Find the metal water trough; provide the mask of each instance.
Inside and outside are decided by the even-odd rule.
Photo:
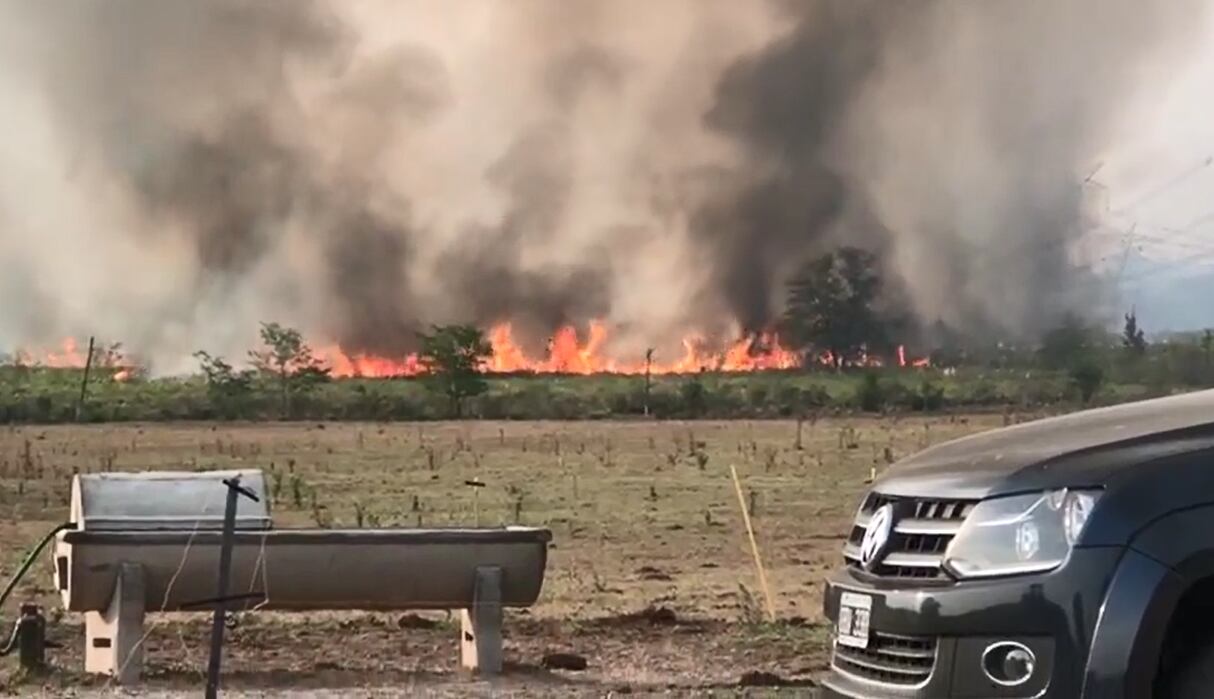
[[[66,610],[86,613],[86,672],[112,675],[125,684],[137,680],[142,668],[145,614],[154,612],[204,609],[216,596],[215,572],[218,566],[227,488],[222,481],[239,475],[240,483],[261,497],[259,503],[241,497],[236,513],[229,594],[238,598],[228,607],[276,610],[404,610],[457,609],[461,610],[461,659],[463,666],[486,673],[500,672],[502,608],[532,606],[541,592],[551,531],[524,527],[461,529],[274,529],[271,519],[263,473],[254,471],[111,473],[74,476],[71,499],[71,520],[76,527],[58,534],[55,547],[55,580]]]

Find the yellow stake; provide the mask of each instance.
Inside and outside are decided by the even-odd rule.
[[[770,622],[774,623],[776,619],[775,612],[763,565],[739,478],[735,466],[731,463],[730,468],[743,518],[747,531],[761,587],[765,598],[767,614]]]

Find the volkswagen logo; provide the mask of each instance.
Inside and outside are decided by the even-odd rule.
[[[871,570],[882,558],[890,537],[894,522],[894,508],[892,503],[888,503],[875,511],[871,517],[861,543],[859,555],[861,565],[867,570]]]

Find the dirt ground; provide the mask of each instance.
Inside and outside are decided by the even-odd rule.
[[[840,560],[840,543],[872,471],[932,443],[1004,424],[1006,416],[833,418],[804,422],[651,422],[351,424],[196,424],[0,428],[0,572],[6,581],[40,535],[65,519],[71,474],[81,472],[165,469],[261,468],[268,472],[276,526],[432,526],[517,523],[550,527],[554,536],[543,594],[534,609],[507,612],[506,674],[492,682],[468,677],[458,669],[457,623],[443,614],[315,614],[243,613],[226,643],[224,687],[236,696],[297,694],[303,696],[491,695],[768,694],[775,689],[738,687],[746,673],[771,673],[785,695],[813,695],[814,678],[826,668],[828,632],[820,613],[822,579]],[[117,692],[106,681],[82,676],[83,626],[79,615],[61,613],[53,588],[49,563],[41,560],[1,613],[5,635],[19,601],[41,602],[50,620],[49,636],[64,646],[50,651],[54,669],[47,677],[21,678],[12,659],[0,660],[0,689],[23,694],[86,696]],[[143,695],[195,694],[201,687],[210,619],[205,614],[154,617]],[[777,622],[769,622],[728,467],[737,466],[767,571]],[[543,656],[558,652],[584,655],[589,667],[579,672],[545,669]],[[463,482],[474,477],[488,484],[476,496]]]

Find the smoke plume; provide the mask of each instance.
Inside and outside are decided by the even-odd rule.
[[[394,356],[414,348],[415,332],[431,323],[512,321],[518,338],[537,348],[556,326],[605,319],[621,354],[672,346],[689,333],[720,337],[768,328],[779,316],[785,283],[801,262],[842,242],[874,249],[919,319],[1014,335],[1034,332],[1062,311],[1095,309],[1103,288],[1073,249],[1085,230],[1082,176],[1134,121],[1136,110],[1199,42],[1205,2],[1190,0],[1145,5],[1134,0],[989,2],[839,0],[740,3],[733,0],[536,0],[396,1],[117,0],[46,3],[0,0],[0,232],[0,286],[8,311],[0,317],[0,348],[90,334],[122,340],[165,372],[186,369],[196,348],[240,357],[262,320],[277,320],[349,351]]]

